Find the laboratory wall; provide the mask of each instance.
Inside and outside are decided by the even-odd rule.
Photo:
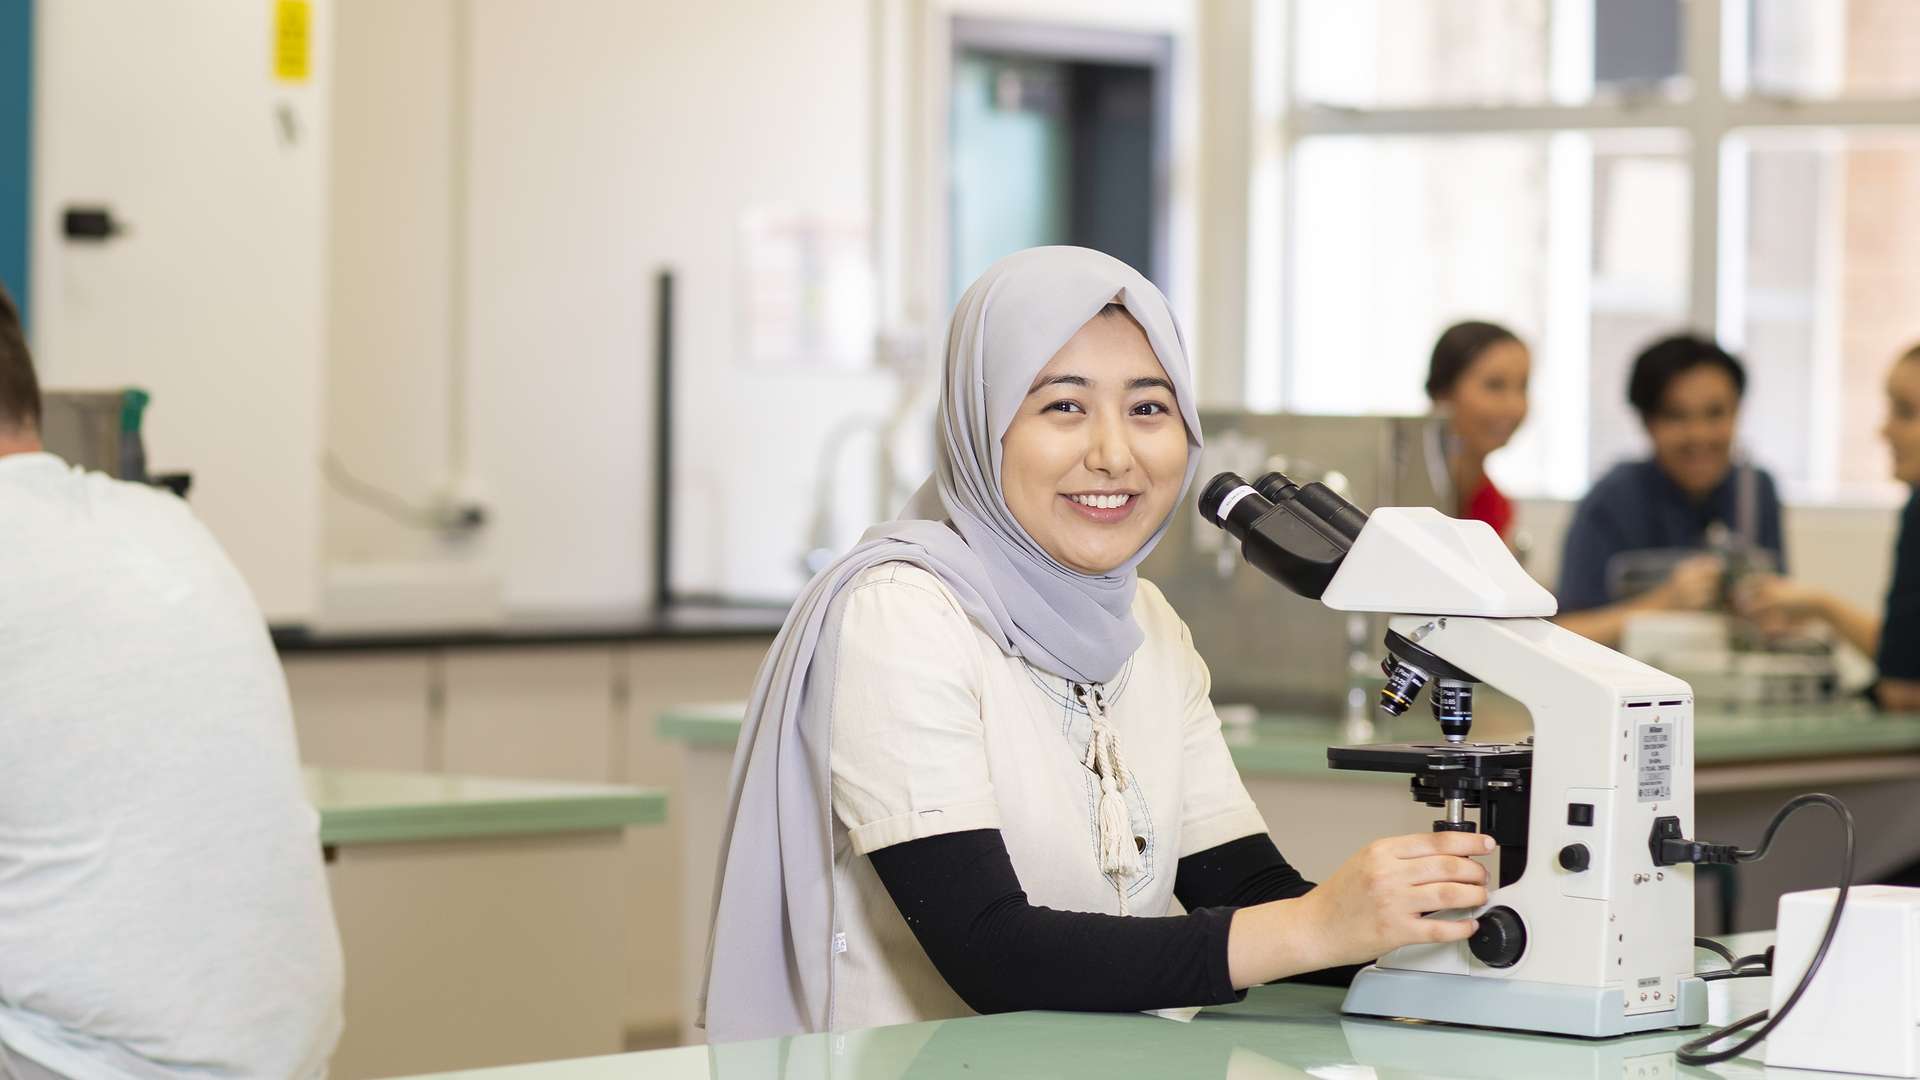
[[[286,4],[127,4],[104,0],[63,0],[34,6],[31,339],[44,385],[53,388],[143,387],[154,395],[145,430],[153,470],[191,472],[193,503],[247,577],[270,620],[305,619],[317,601],[320,536],[320,430],[327,321],[325,317],[331,2],[299,4],[300,24],[283,34],[273,21]],[[67,238],[61,225],[67,209],[107,210],[120,231],[103,239]]]
[[[510,0],[330,0],[310,5],[299,70],[276,68],[277,4],[193,6],[174,13],[83,0],[43,8],[36,28],[33,319],[38,358],[51,387],[139,384],[155,394],[145,433],[155,467],[194,472],[193,503],[232,552],[276,624],[400,625],[439,616],[628,616],[655,600],[658,275],[674,276],[673,590],[679,594],[780,602],[805,580],[808,553],[842,546],[904,499],[926,467],[926,427],[945,322],[945,79],[952,18],[1001,18],[1167,34],[1175,50],[1167,273],[1202,373],[1238,373],[1237,358],[1210,367],[1195,304],[1203,163],[1197,153],[1206,50],[1247,51],[1244,37],[1206,38],[1191,0],[1009,4],[993,0],[645,5],[589,0],[557,5]],[[795,254],[834,260],[865,276],[849,348],[767,350],[797,327],[766,292]],[[66,208],[106,208],[125,229],[103,242],[61,236]],[[1233,292],[1235,247],[1233,218],[1214,233],[1215,297]],[[479,509],[478,528],[437,528],[452,507]],[[1213,302],[1208,323],[1231,335],[1240,310]],[[896,453],[891,473],[872,465],[883,445]]]
[[[1192,120],[1192,14],[1187,3],[997,5],[988,3],[643,5],[584,0],[559,7],[506,0],[404,4],[341,0],[335,104],[327,441],[326,578],[336,601],[409,580],[493,595],[504,612],[597,615],[635,610],[654,598],[657,274],[674,274],[673,587],[678,593],[780,601],[798,589],[809,549],[844,545],[873,517],[896,508],[924,468],[924,425],[945,317],[937,229],[916,222],[939,203],[939,86],[947,20],[961,14],[1100,23],[1167,33],[1179,43],[1178,110]],[[755,266],[779,255],[780,229],[811,230],[874,264],[872,332],[889,335],[900,354],[770,359],[752,348],[753,336],[783,329],[755,305]],[[1190,300],[1194,170],[1191,123],[1178,123],[1171,265]],[[394,508],[426,509],[452,497],[484,505],[489,522],[471,536],[449,538]],[[888,437],[902,460],[890,484],[869,464]]]

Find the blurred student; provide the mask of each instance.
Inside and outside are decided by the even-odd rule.
[[[1627,620],[1642,611],[1705,610],[1724,602],[1728,544],[1784,572],[1786,566],[1779,497],[1772,477],[1754,465],[1733,462],[1733,448],[1747,376],[1739,361],[1708,339],[1680,334],[1653,343],[1636,358],[1629,380],[1628,399],[1639,415],[1652,444],[1651,458],[1617,464],[1578,505],[1566,535],[1558,594],[1561,624],[1605,645],[1618,645]],[[1662,569],[1650,585],[1633,580],[1650,566]]]
[[[0,739],[7,749],[0,770],[0,1076],[23,1080],[49,1078],[321,1078],[341,1029],[341,955],[321,862],[316,813],[304,797],[284,680],[258,606],[219,546],[182,501],[166,492],[74,468],[40,446],[40,391],[15,308],[0,290]]]
[[[1740,609],[1768,629],[1781,629],[1806,619],[1829,624],[1837,635],[1877,661],[1879,677],[1871,692],[1881,707],[1897,710],[1920,710],[1920,490],[1913,487],[1920,484],[1920,343],[1914,344],[1894,363],[1885,383],[1888,411],[1880,432],[1891,450],[1894,477],[1910,489],[1899,527],[1892,579],[1881,614],[1864,611],[1829,593],[1780,576],[1758,576],[1744,583],[1735,596]]]
[[[1431,355],[1425,391],[1445,423],[1443,438],[1452,505],[1442,507],[1453,516],[1487,522],[1504,539],[1509,539],[1514,515],[1511,503],[1486,474],[1485,463],[1488,455],[1505,446],[1528,415],[1528,383],[1531,365],[1529,349],[1513,332],[1489,322],[1467,321],[1450,326],[1437,340]]]

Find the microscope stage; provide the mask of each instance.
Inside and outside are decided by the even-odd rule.
[[[1428,743],[1392,743],[1328,748],[1328,766],[1337,769],[1418,774],[1439,772],[1484,777],[1532,767],[1532,746],[1509,743],[1449,743],[1436,741]]]

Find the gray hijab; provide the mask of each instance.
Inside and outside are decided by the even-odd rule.
[[[816,653],[830,652],[839,627],[828,615],[838,593],[866,569],[889,560],[910,563],[938,576],[972,619],[1005,653],[1075,682],[1103,683],[1115,676],[1144,639],[1131,614],[1137,567],[1165,533],[1170,517],[1131,559],[1106,575],[1072,572],[1049,556],[1014,519],[1001,492],[1001,439],[1039,372],[1074,334],[1109,303],[1122,303],[1141,327],[1174,388],[1191,444],[1181,501],[1199,465],[1200,432],[1182,338],[1163,294],[1143,276],[1111,256],[1076,247],[1040,247],[1016,253],[992,265],[963,295],[951,320],[939,407],[936,469],[899,518],[873,527],[849,553],[817,575],[801,592],[758,675],[732,764],[728,818],[717,879],[702,1008],[711,1042],[825,1031],[831,1023],[835,914],[827,731],[818,728],[832,710],[802,707],[831,684],[807,678]]]

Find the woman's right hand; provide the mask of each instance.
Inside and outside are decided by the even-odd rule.
[[[1303,914],[1332,953],[1325,966],[1367,962],[1401,946],[1464,940],[1475,931],[1477,919],[1424,918],[1426,912],[1478,908],[1487,902],[1488,869],[1469,857],[1490,854],[1494,849],[1492,838],[1479,833],[1435,832],[1385,838],[1367,845],[1309,893],[1299,898],[1305,910]]]
[[[1487,901],[1488,870],[1470,857],[1492,854],[1493,839],[1479,833],[1435,832],[1392,837],[1372,842],[1340,866],[1331,876],[1302,896],[1242,908],[1234,913],[1228,944],[1230,976],[1235,987],[1244,988],[1321,969],[1371,961],[1401,946],[1465,940],[1476,930],[1477,919],[1424,918],[1424,913],[1482,907]]]

